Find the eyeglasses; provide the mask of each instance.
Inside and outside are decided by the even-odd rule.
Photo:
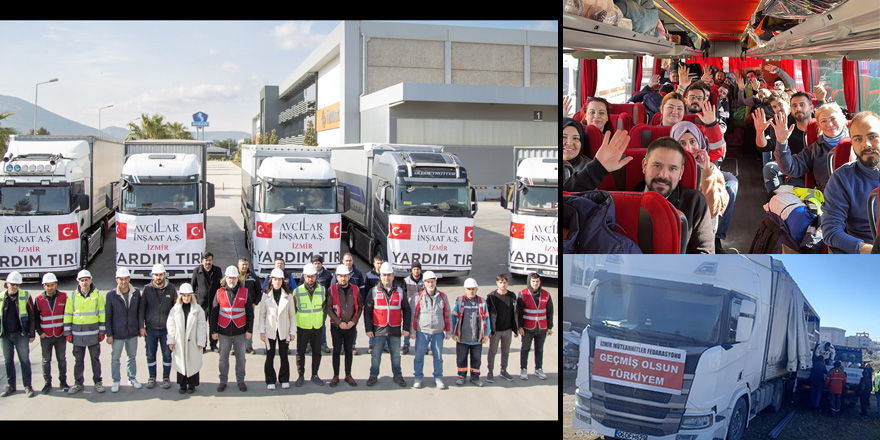
[[[701,102],[705,100],[706,98],[703,96],[692,95],[688,95],[686,99],[699,101]]]

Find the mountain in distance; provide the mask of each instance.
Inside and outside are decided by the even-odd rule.
[[[101,130],[78,123],[39,107],[37,125],[46,129],[53,135],[77,135],[96,136],[119,140],[123,140],[129,133],[128,128],[116,127],[106,127]],[[0,95],[0,112],[9,112],[14,114],[0,121],[3,127],[15,129],[19,134],[26,134],[33,129],[34,121],[34,104],[12,96]],[[204,131],[204,140],[215,142],[231,138],[237,141],[250,136],[249,133],[237,131]],[[193,137],[201,136],[193,130]]]

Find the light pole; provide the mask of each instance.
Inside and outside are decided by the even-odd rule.
[[[113,107],[112,103],[111,105],[104,107],[98,109],[99,113],[99,131],[101,131],[101,110]]]
[[[54,78],[47,81],[39,83],[36,84],[35,98],[34,107],[34,123],[33,134],[36,135],[36,124],[37,106],[38,86],[46,83],[57,82],[59,78]]]

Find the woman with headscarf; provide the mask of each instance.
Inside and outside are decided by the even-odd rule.
[[[677,141],[687,151],[694,157],[699,167],[698,173],[699,189],[706,199],[709,207],[711,217],[715,220],[726,210],[729,202],[729,196],[725,190],[724,177],[719,169],[709,160],[708,145],[705,135],[696,125],[688,121],[682,121],[675,124],[670,131],[670,136]]]
[[[607,174],[625,166],[633,157],[623,155],[630,140],[627,130],[621,130],[615,133],[612,137],[610,132],[605,132],[603,142],[592,159],[581,153],[584,136],[583,126],[576,120],[571,118],[563,118],[563,159],[573,167],[573,175],[563,183],[563,191],[584,191],[596,189],[601,183]]]

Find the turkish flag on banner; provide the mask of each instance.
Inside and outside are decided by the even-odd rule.
[[[341,223],[339,222],[333,222],[331,223],[330,224],[330,238],[340,238],[341,230]]]
[[[125,223],[117,222],[116,225],[116,238],[119,239],[125,240],[127,235],[127,224]]]
[[[520,239],[524,239],[524,235],[525,227],[524,223],[511,222],[510,231],[510,237]]]
[[[199,239],[203,239],[203,223],[187,223],[187,240]]]
[[[256,221],[256,236],[259,238],[267,238],[272,239],[272,223],[268,222],[262,222]]]
[[[73,223],[61,224],[58,225],[58,240],[68,240],[75,239],[79,237],[77,223]]]
[[[391,223],[390,225],[388,238],[400,240],[411,240],[411,224],[397,224]]]
[[[473,227],[470,227],[466,226],[465,229],[465,233],[464,242],[473,242]]]

